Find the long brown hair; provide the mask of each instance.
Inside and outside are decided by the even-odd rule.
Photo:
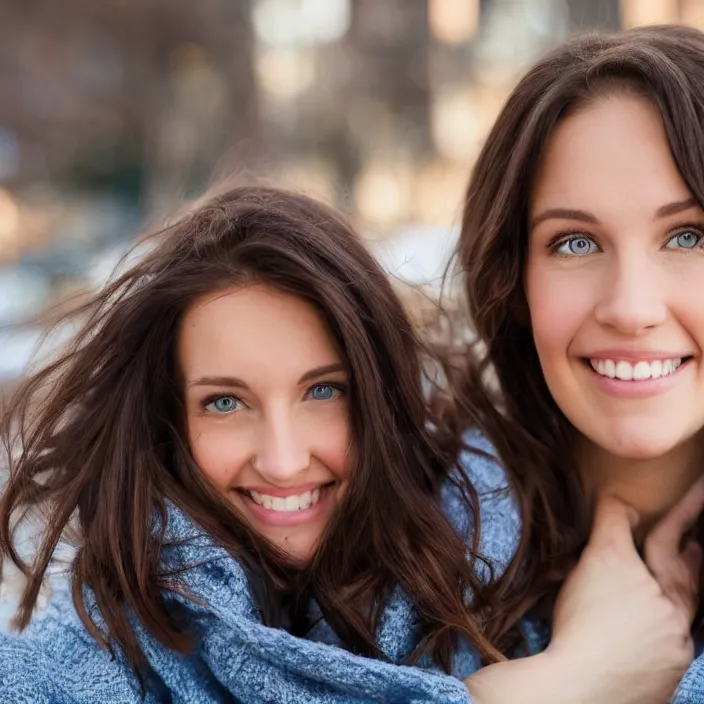
[[[553,590],[568,570],[586,539],[588,522],[573,458],[575,431],[554,402],[544,380],[533,339],[523,288],[523,275],[527,257],[529,200],[539,159],[557,124],[572,112],[607,93],[630,92],[648,99],[659,109],[670,146],[681,175],[699,202],[704,204],[704,34],[691,28],[659,25],[615,34],[590,34],[565,42],[536,64],[517,85],[495,123],[475,165],[466,194],[458,256],[463,271],[464,291],[477,341],[464,355],[459,373],[453,376],[452,385],[461,412],[454,417],[456,437],[468,423],[483,429],[493,441],[513,482],[520,504],[524,524],[521,545],[503,581],[506,592],[492,617],[508,625],[541,597]]]
[[[448,671],[459,633],[469,638],[488,661],[499,655],[482,632],[480,614],[487,603],[467,549],[434,500],[439,485],[453,473],[452,461],[434,440],[422,389],[418,340],[384,273],[344,220],[331,209],[308,198],[263,187],[246,186],[215,196],[147,240],[150,252],[77,311],[81,329],[67,352],[23,383],[4,414],[2,431],[11,459],[10,478],[0,502],[0,556],[9,556],[29,577],[18,613],[19,627],[27,626],[50,558],[69,521],[76,518],[82,541],[72,568],[73,601],[87,629],[105,646],[119,645],[136,667],[145,662],[128,617],[129,610],[167,647],[186,652],[191,640],[166,609],[162,591],[180,588],[162,569],[162,552],[168,500],[181,509],[244,564],[266,598],[264,617],[266,624],[280,626],[277,596],[302,593],[316,599],[326,619],[348,648],[366,656],[382,657],[375,637],[383,607],[394,588],[400,586],[416,608],[423,641],[414,657],[426,652]],[[356,461],[349,489],[311,565],[301,573],[283,554],[249,528],[196,468],[181,430],[183,411],[174,352],[179,321],[188,305],[205,293],[255,280],[307,299],[320,310],[346,359],[351,375],[350,416]],[[35,562],[24,564],[15,549],[11,519],[24,509],[45,505],[48,519]],[[85,607],[83,587],[91,590],[108,631],[97,630]],[[462,482],[469,510],[476,510],[477,499],[469,482]],[[465,596],[471,591],[475,599],[469,608]],[[476,556],[478,529],[470,554]]]

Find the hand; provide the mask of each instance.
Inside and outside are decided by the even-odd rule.
[[[535,656],[485,667],[465,682],[474,702],[481,704],[591,704],[598,701],[613,704],[662,704],[668,700],[694,657],[690,626],[697,607],[702,549],[692,541],[680,550],[682,538],[701,512],[704,505],[704,477],[695,483],[687,494],[652,530],[645,543],[645,563],[639,556],[631,535],[639,519],[634,511],[616,498],[604,497],[598,503],[591,536],[579,562],[564,585],[555,607],[552,640],[547,651]]]
[[[545,655],[571,680],[570,693],[578,701],[604,701],[626,704],[662,704],[668,700],[693,659],[694,650],[690,632],[691,623],[697,608],[702,551],[698,544],[691,541],[680,551],[682,538],[701,512],[704,505],[704,478],[701,478],[649,534],[645,544],[645,562],[640,558],[633,542],[632,531],[638,520],[635,512],[615,497],[603,497],[598,503],[591,537],[578,564],[564,585],[555,607],[551,645]]]
[[[690,625],[699,607],[699,583],[702,561],[702,546],[694,540],[689,540],[681,551],[682,537],[691,529],[701,514],[704,501],[704,477],[697,481],[683,498],[667,516],[657,524],[647,537],[644,546],[645,562],[667,596],[688,619]]]

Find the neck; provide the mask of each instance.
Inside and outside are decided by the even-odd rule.
[[[592,503],[597,495],[607,493],[616,496],[637,510],[641,518],[639,532],[645,531],[672,508],[684,495],[693,483],[704,471],[704,434],[700,434],[678,445],[665,455],[647,459],[632,459],[615,456],[582,437],[578,446],[578,457],[579,469],[588,502]]]

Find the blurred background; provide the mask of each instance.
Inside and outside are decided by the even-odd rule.
[[[0,388],[23,373],[40,332],[21,324],[77,290],[99,286],[146,222],[158,224],[187,198],[200,194],[214,176],[246,171],[322,197],[351,213],[381,260],[396,275],[414,281],[435,281],[453,244],[465,182],[482,140],[518,77],[540,54],[575,31],[596,28],[614,29],[658,22],[682,22],[704,29],[704,0],[99,0],[5,0],[0,6]]]

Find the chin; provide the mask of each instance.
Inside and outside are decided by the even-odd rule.
[[[298,563],[307,563],[313,556],[316,549],[317,541],[313,540],[306,536],[293,537],[283,540],[273,540],[276,546]]]
[[[606,437],[591,436],[592,442],[605,451],[619,458],[633,460],[652,460],[666,455],[675,449],[682,441],[682,437],[659,437],[654,434],[647,435],[640,433],[627,432],[622,434],[610,434]]]

